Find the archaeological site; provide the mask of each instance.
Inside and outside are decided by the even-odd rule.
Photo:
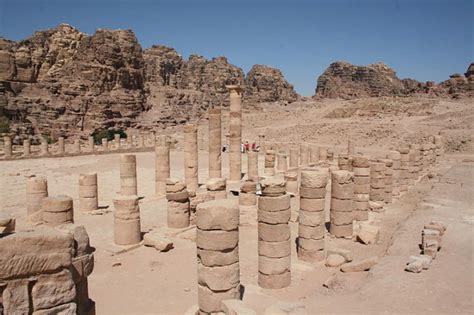
[[[28,23],[31,35],[12,39],[4,21],[0,26],[0,315],[23,314],[45,315],[146,314],[187,315],[216,314],[239,315],[385,314],[473,314],[474,305],[474,63],[463,61],[462,72],[426,81],[400,78],[394,69],[379,61],[360,66],[333,58],[320,73],[307,59],[302,66],[312,71],[311,95],[303,96],[278,67],[260,64],[237,66],[229,61],[239,54],[251,54],[253,49],[238,51],[231,57],[182,56],[176,49],[160,44],[142,45],[142,32],[96,26],[90,34],[64,23],[40,32]],[[194,50],[190,36],[185,51]],[[229,40],[223,31],[221,46]]]

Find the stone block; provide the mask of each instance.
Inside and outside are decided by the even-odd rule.
[[[367,245],[372,244],[376,244],[379,238],[380,230],[380,228],[376,226],[367,224],[360,224],[360,229],[357,236],[357,240],[363,244]]]
[[[236,299],[230,299],[228,300],[223,300],[222,303],[222,308],[223,312],[227,315],[257,315],[257,312],[252,309],[245,304],[245,303],[240,300]]]
[[[217,266],[209,267],[198,263],[198,285],[205,286],[213,291],[226,291],[231,289],[239,285],[240,281],[239,273],[240,271],[238,262],[230,265],[222,266]]]
[[[325,199],[309,199],[301,197],[300,200],[300,209],[305,211],[312,212],[324,212],[325,208]]]
[[[223,251],[233,249],[237,246],[239,239],[239,230],[227,231],[221,231],[217,230],[209,231],[202,230],[198,228],[197,230],[196,241],[198,248],[206,250]]]
[[[258,199],[258,209],[266,211],[281,211],[286,210],[290,208],[290,198],[291,198],[289,194],[283,194],[285,195],[275,196],[276,197],[260,196]]]
[[[289,256],[291,253],[291,242],[289,238],[288,240],[277,242],[270,242],[259,240],[258,243],[258,253],[260,256],[264,256],[273,258],[277,258]]]
[[[202,203],[197,206],[196,211],[196,217],[197,227],[202,230],[223,230],[228,231],[237,229],[239,224],[239,207],[235,200],[227,199],[223,199],[221,200],[215,200]]]
[[[341,266],[341,271],[344,272],[361,272],[370,270],[370,269],[378,263],[378,257],[374,256],[359,261],[355,261],[345,264]]]
[[[225,266],[233,264],[239,261],[239,254],[238,245],[234,248],[221,251],[211,250],[206,250],[198,248],[197,253],[198,260],[204,265],[209,267],[220,266]]]
[[[260,240],[271,242],[276,242],[288,240],[290,237],[290,227],[286,224],[274,224],[258,223],[258,235]]]
[[[271,211],[257,210],[257,214],[258,222],[260,222],[270,224],[284,224],[289,222],[291,215],[291,209],[288,208],[287,210],[279,211]]]
[[[258,283],[260,287],[270,289],[279,289],[284,288],[289,286],[291,282],[291,272],[289,271],[284,272],[284,273],[276,275],[267,275],[259,272],[258,277]]]

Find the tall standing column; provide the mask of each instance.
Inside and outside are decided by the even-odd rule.
[[[233,181],[237,181],[241,179],[241,145],[242,141],[241,130],[241,118],[242,116],[241,101],[243,89],[239,86],[235,85],[231,85],[227,86],[229,91],[230,107],[230,114],[229,131],[230,135],[229,139],[230,143],[229,154],[229,180]]]
[[[29,157],[31,153],[31,146],[30,139],[27,139],[23,140],[23,156],[25,157]]]
[[[353,157],[352,162],[354,177],[354,197],[353,202],[354,216],[354,220],[361,221],[365,221],[369,219],[369,205],[368,205],[370,194],[370,166],[369,159],[367,156],[357,155]]]
[[[41,138],[40,151],[40,156],[45,156],[49,155],[49,152],[48,143],[47,139],[43,138]]]
[[[264,174],[267,175],[274,175],[275,173],[275,151],[273,150],[267,150],[265,155],[264,168]]]
[[[296,147],[290,147],[289,153],[290,151],[289,166],[291,168],[298,168],[299,166],[299,149]]]
[[[137,188],[137,180],[136,159],[136,155],[121,155],[120,160],[120,177],[121,191],[121,195],[138,195]]]
[[[221,139],[221,110],[216,108],[209,110],[209,178],[218,178],[222,177],[221,166],[221,146],[222,148]]]
[[[36,177],[32,177],[27,180],[26,185],[26,206],[27,214],[30,218],[31,221],[36,222],[41,221],[41,216],[42,202],[45,197],[48,197],[48,187],[46,178]]]
[[[298,172],[296,168],[294,168],[285,172],[284,177],[284,178],[286,182],[286,192],[293,195],[297,195],[298,193]]]
[[[328,150],[325,148],[320,148],[319,153],[319,160],[323,162],[324,162],[328,160]]]
[[[344,170],[351,171],[352,169],[352,157],[351,157],[346,154],[339,154],[338,159],[338,166],[340,170]]]
[[[315,163],[319,162],[320,158],[320,149],[319,147],[315,145],[311,145],[310,148],[310,161],[311,163]]]
[[[4,152],[5,158],[11,158],[12,156],[12,142],[10,137],[6,136],[4,138]]]
[[[64,137],[59,137],[57,143],[58,147],[57,152],[57,154],[62,155],[65,153],[65,141]]]
[[[73,149],[74,153],[80,153],[81,151],[80,143],[80,139],[79,138],[74,140]]]
[[[108,151],[108,139],[106,138],[102,138],[102,145],[103,151]]]
[[[116,150],[119,150],[121,146],[120,139],[120,134],[114,134],[114,146]]]
[[[300,147],[300,165],[305,166],[309,164],[309,148],[307,144],[301,144]]]
[[[353,231],[353,206],[354,184],[354,174],[345,170],[332,171],[331,184],[331,192],[330,215],[330,234],[336,237],[352,237]]]
[[[288,167],[287,159],[287,155],[284,153],[277,153],[277,157],[276,166],[277,172],[282,173],[286,171]]]
[[[265,136],[264,134],[260,134],[258,135],[259,139],[259,153],[261,154],[265,154],[266,150]]]
[[[371,162],[370,165],[371,170],[370,173],[370,193],[369,197],[370,201],[376,201],[385,202],[385,194],[386,196],[385,189],[385,163],[379,162]]]
[[[198,269],[198,302],[200,313],[206,314],[222,312],[222,301],[228,299],[239,299],[240,294],[239,241],[239,207],[235,201],[229,199],[204,202],[197,206],[196,217],[197,234],[196,238]]]
[[[325,259],[324,247],[325,225],[325,203],[326,187],[328,180],[328,170],[319,168],[309,171],[301,171],[300,201],[300,206],[298,231],[297,252],[299,260],[311,262],[317,262]]]
[[[116,245],[131,245],[139,243],[141,240],[141,233],[140,212],[138,200],[138,196],[134,195],[128,196],[117,196],[113,201],[115,210],[114,213],[114,240]]]
[[[166,182],[170,175],[170,147],[164,136],[161,136],[155,148],[155,195],[164,195],[166,192]]]
[[[348,140],[347,155],[349,155],[350,156],[355,154],[355,148],[353,140],[350,137]]]
[[[94,139],[92,136],[89,136],[88,139],[88,148],[89,152],[93,152],[95,150]]]
[[[258,171],[258,152],[251,151],[247,153],[247,160],[248,164],[247,169],[248,171],[247,178],[255,182],[258,182],[259,178]]]
[[[392,203],[393,187],[393,161],[389,159],[380,159],[377,161],[385,164],[384,177],[384,181],[385,185],[384,190],[385,194],[384,195],[384,202],[388,204]]]
[[[291,281],[291,245],[290,228],[288,224],[291,215],[290,200],[290,195],[286,193],[285,181],[276,179],[266,179],[261,182],[262,191],[262,195],[258,200],[258,271],[258,284],[263,288],[275,289],[282,288],[289,286]]]
[[[98,209],[98,190],[97,173],[93,173],[89,174],[80,174],[79,181],[79,210],[83,212],[87,212],[94,211]]]
[[[400,168],[399,187],[400,193],[405,193],[408,189],[410,172],[409,174],[409,162],[410,158],[409,149],[408,147],[402,147],[397,150],[400,154]]]
[[[198,141],[197,126],[192,124],[184,126],[184,156],[185,178],[185,182],[188,190],[191,194],[195,193],[198,187]]]

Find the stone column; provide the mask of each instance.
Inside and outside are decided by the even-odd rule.
[[[309,148],[307,144],[301,144],[300,147],[300,165],[305,166],[309,164]]]
[[[353,231],[353,218],[354,220],[353,211],[354,187],[354,174],[345,170],[332,171],[331,182],[331,192],[330,215],[330,228],[329,230],[332,235],[339,238],[344,237],[348,238],[352,237]]]
[[[64,137],[59,137],[57,143],[58,147],[57,152],[57,154],[62,155],[66,154],[65,153],[65,144]]]
[[[151,146],[154,147],[156,146],[156,136],[155,132],[152,132],[150,140],[151,140]]]
[[[155,194],[159,196],[160,195],[164,195],[166,192],[166,182],[170,175],[170,147],[164,136],[159,138],[159,140],[155,148]]]
[[[119,150],[121,146],[120,138],[120,134],[114,134],[114,145],[116,150]]]
[[[367,221],[369,218],[369,206],[368,204],[370,196],[370,184],[371,180],[370,176],[371,170],[370,168],[369,157],[360,155],[357,155],[352,157],[352,168],[354,175],[354,191],[353,208],[354,220],[361,221]]]
[[[52,226],[56,226],[61,225],[67,223],[74,223],[73,216],[74,218],[73,205],[73,199],[68,196],[57,196],[55,197],[45,197],[42,202],[42,220],[45,225]]]
[[[297,248],[298,259],[309,262],[318,262],[325,259],[324,243],[325,231],[325,204],[326,186],[328,182],[328,169],[317,168],[313,170],[306,170],[301,172],[300,203]]]
[[[241,179],[241,145],[242,141],[241,132],[241,118],[242,116],[241,101],[243,90],[240,86],[234,85],[226,86],[229,91],[230,109],[229,128],[229,132],[230,136],[229,139],[230,143],[229,148],[229,180],[236,181]]]
[[[286,192],[293,195],[297,195],[298,193],[298,173],[297,169],[291,169],[287,171],[286,171],[284,175],[284,178],[286,182]]]
[[[263,154],[267,151],[266,150],[265,135],[264,134],[260,134],[258,135],[259,139],[259,153]]]
[[[108,151],[108,139],[106,138],[102,138],[102,145],[103,151]]]
[[[41,138],[40,151],[40,156],[45,156],[49,155],[49,151],[48,144],[47,140],[45,138]]]
[[[75,153],[79,154],[81,152],[80,139],[76,139],[74,140],[73,149],[74,153]]]
[[[134,195],[127,196],[118,196],[113,200],[114,206],[114,240],[116,245],[133,245],[138,243],[142,240],[141,235],[140,212],[138,200],[138,196]]]
[[[340,170],[343,170],[352,171],[352,157],[349,156],[345,154],[339,154],[338,159],[338,166]]]
[[[5,158],[11,158],[12,156],[12,142],[10,137],[6,136],[4,136],[4,152]]]
[[[254,181],[246,180],[248,181],[243,182],[240,187],[239,200],[239,205],[242,206],[252,206],[256,205],[257,201],[256,190],[256,184]]]
[[[23,140],[23,156],[25,157],[29,157],[31,154],[31,146],[30,139],[27,139]]]
[[[248,169],[247,178],[255,182],[258,182],[259,178],[258,171],[258,152],[251,151],[247,153],[247,160],[248,164],[247,169]]]
[[[41,212],[43,199],[48,196],[48,190],[47,181],[45,178],[37,177],[30,177],[26,182],[26,205],[27,215],[30,221],[34,222],[38,222],[42,220]]]
[[[184,152],[185,182],[187,186],[188,191],[192,193],[197,191],[198,185],[198,143],[197,126],[192,124],[184,126]]]
[[[319,153],[319,160],[323,162],[328,160],[328,152],[326,148],[320,148]]]
[[[434,137],[435,151],[436,155],[438,158],[444,154],[444,137],[441,135],[435,135]]]
[[[79,210],[82,212],[89,212],[94,211],[98,209],[98,188],[97,173],[93,173],[89,174],[80,174],[79,181]]]
[[[120,160],[120,177],[121,191],[121,195],[138,195],[137,182],[136,155],[121,155]]]
[[[355,153],[355,148],[353,140],[349,138],[348,140],[347,155],[350,156],[354,155]]]
[[[227,197],[226,184],[226,179],[224,178],[210,178],[206,183],[206,187],[209,194],[209,198],[212,200],[219,199],[226,199]]]
[[[264,174],[267,175],[274,175],[275,173],[275,151],[273,150],[267,150],[265,155],[264,170]]]
[[[292,168],[298,168],[299,166],[299,149],[296,147],[290,147],[289,154],[290,154],[289,163],[289,167]]]
[[[385,202],[385,163],[379,162],[370,162],[370,169],[371,167],[370,176],[370,192],[369,197],[370,201],[381,202]]]
[[[130,135],[127,138],[127,148],[130,149],[134,147],[134,136]]]
[[[94,139],[91,135],[89,138],[88,136],[88,148],[89,152],[93,152],[95,150]]]
[[[276,158],[277,156],[276,164],[276,168],[278,173],[283,173],[287,170],[288,166],[287,159],[287,155],[284,153],[277,153]]]
[[[196,214],[197,228],[196,244],[197,248],[198,274],[198,297],[199,313],[204,314],[223,312],[222,303],[223,300],[240,298],[240,279],[239,256],[239,208],[236,202],[231,200],[217,200],[202,203],[197,206]]]
[[[190,226],[190,203],[188,191],[186,189],[186,185],[182,181],[173,178],[169,178],[166,183],[167,212],[167,223],[169,228],[184,228]]]
[[[137,140],[138,144],[139,149],[140,148],[143,148],[144,146],[144,137],[141,135],[139,135]]]
[[[392,201],[393,189],[392,187],[393,183],[393,161],[389,159],[380,159],[377,161],[385,164],[384,177],[384,185],[385,183],[384,192],[385,192],[384,197],[384,202],[388,204],[393,202]]]
[[[310,161],[311,163],[315,163],[319,162],[320,158],[320,154],[319,151],[320,151],[319,147],[315,145],[311,145],[310,148]]]
[[[214,108],[209,110],[209,178],[218,178],[222,177],[221,166],[221,151],[222,147],[221,138],[221,109]]]
[[[390,151],[387,155],[387,159],[389,159],[393,161],[392,180],[392,196],[399,196],[400,194],[400,189],[399,185],[400,173],[401,172],[400,168],[401,164],[400,159],[400,153],[397,151]]]
[[[288,224],[291,215],[290,202],[290,195],[286,194],[286,185],[284,180],[272,179],[265,179],[261,182],[262,194],[258,201],[258,268],[258,284],[263,288],[274,289],[283,288],[289,286],[291,282],[291,247],[290,228]]]

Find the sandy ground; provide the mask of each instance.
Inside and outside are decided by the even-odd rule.
[[[290,142],[305,140],[326,145],[337,145],[336,152],[342,150],[347,135],[361,135],[357,150],[367,152],[374,156],[383,156],[385,150],[397,142],[418,139],[442,130],[456,142],[465,154],[448,154],[432,172],[433,178],[423,177],[408,193],[388,207],[384,213],[370,213],[370,220],[381,228],[381,239],[376,245],[365,246],[350,240],[327,238],[327,247],[341,247],[353,250],[355,260],[375,255],[381,257],[379,264],[369,272],[344,274],[333,268],[298,262],[294,246],[292,256],[292,285],[282,290],[267,290],[259,288],[257,282],[257,232],[255,207],[241,208],[240,245],[240,264],[241,282],[245,289],[243,300],[260,314],[269,306],[278,303],[303,304],[309,314],[423,314],[466,314],[474,312],[473,226],[474,222],[474,156],[471,151],[472,127],[468,120],[474,116],[466,103],[456,103],[454,119],[445,113],[454,111],[452,104],[437,103],[421,116],[407,116],[406,112],[375,117],[359,116],[357,122],[351,109],[350,118],[327,118],[335,109],[361,105],[356,103],[296,105],[293,109],[262,107],[260,112],[244,113],[244,139],[253,140],[259,131],[266,131],[269,139]],[[170,236],[174,242],[174,249],[164,254],[143,246],[121,253],[121,249],[113,244],[113,198],[119,190],[119,154],[93,155],[75,157],[8,161],[0,162],[0,197],[1,211],[17,216],[18,229],[30,228],[25,221],[25,178],[33,173],[48,178],[49,195],[70,195],[78,202],[78,175],[85,172],[97,172],[99,177],[99,203],[104,209],[104,215],[90,215],[75,213],[76,223],[85,225],[95,248],[95,270],[89,278],[90,297],[96,302],[97,314],[181,314],[197,303],[195,230],[175,231],[166,228],[166,200],[154,197],[154,153],[141,151],[137,156],[140,203],[143,233],[154,228]],[[449,226],[443,240],[443,247],[430,269],[419,274],[405,273],[404,266],[410,255],[418,254],[422,226],[432,220],[441,220]],[[179,149],[171,152],[172,176],[183,178],[183,155]],[[205,182],[207,175],[207,152],[199,151],[200,182]],[[334,289],[323,288],[322,284],[331,274],[336,274],[338,287]],[[200,146],[206,148],[206,120],[200,127]],[[297,234],[297,223],[291,223],[293,240]],[[224,175],[227,175],[227,155],[223,156]],[[264,161],[260,156],[260,169]]]

